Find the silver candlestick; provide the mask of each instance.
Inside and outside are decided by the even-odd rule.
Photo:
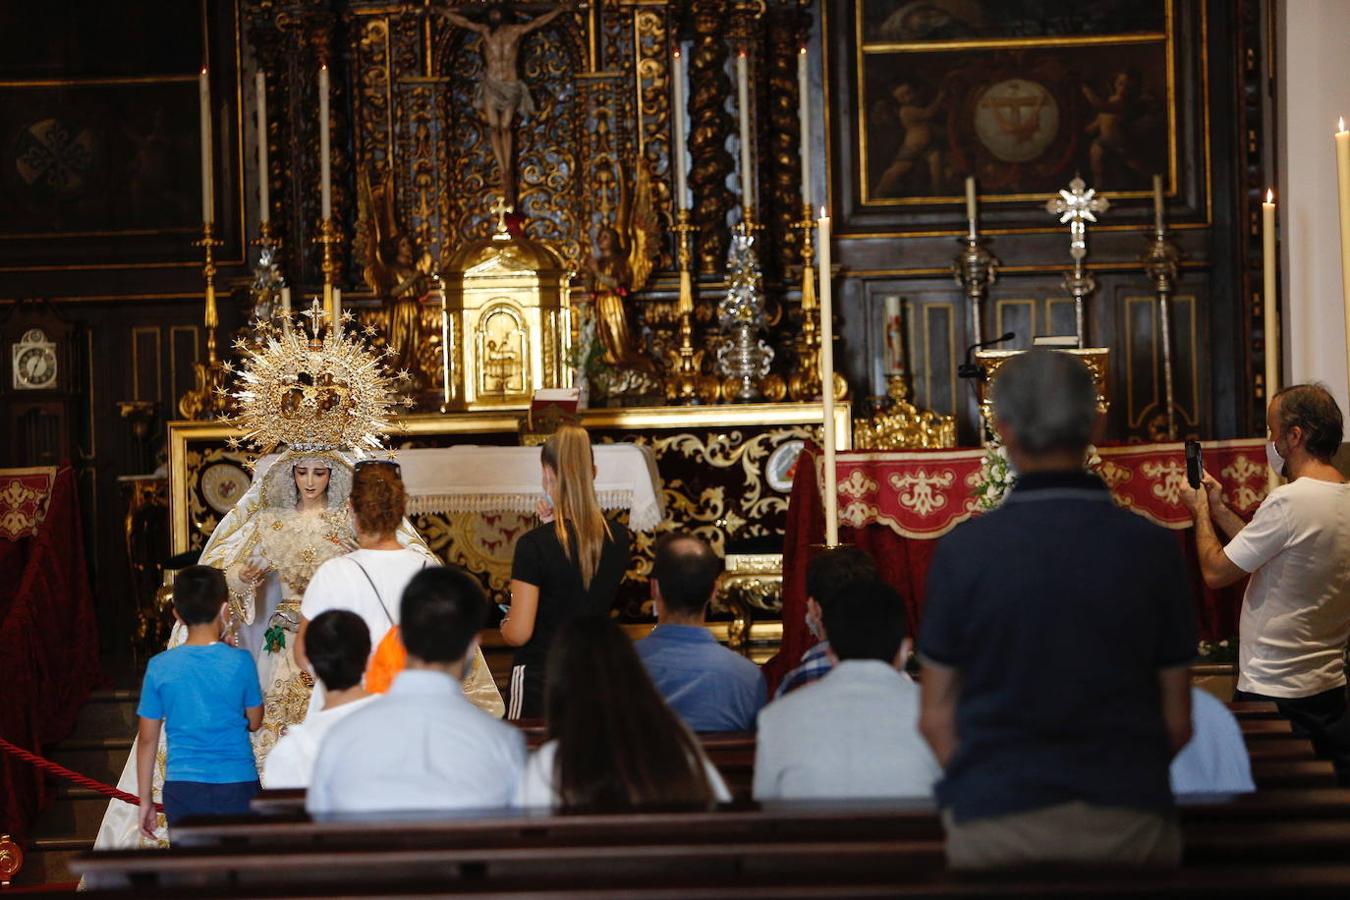
[[[988,239],[979,236],[972,223],[971,232],[965,237],[956,240],[962,248],[953,261],[952,268],[955,280],[961,285],[970,304],[973,327],[973,343],[983,342],[982,327],[982,308],[990,287],[996,279],[999,261],[986,247]]]
[[[1096,213],[1103,213],[1109,209],[1109,200],[1092,189],[1088,188],[1080,177],[1074,176],[1067,189],[1061,189],[1058,196],[1050,199],[1046,205],[1047,212],[1059,217],[1060,224],[1070,224],[1070,252],[1074,265],[1065,275],[1062,286],[1074,297],[1077,344],[1079,348],[1086,347],[1085,301],[1096,289],[1095,279],[1085,266],[1086,250],[1086,222],[1097,222]]]
[[[1175,441],[1177,437],[1173,360],[1170,321],[1170,297],[1174,290],[1178,275],[1181,252],[1168,237],[1165,227],[1158,227],[1149,239],[1141,259],[1149,276],[1152,280],[1157,297],[1164,367],[1165,396],[1168,440]]]

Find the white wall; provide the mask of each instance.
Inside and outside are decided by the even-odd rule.
[[[1278,7],[1278,134],[1280,183],[1276,195],[1280,220],[1283,316],[1283,384],[1317,380],[1327,383],[1343,410],[1350,410],[1348,401],[1345,314],[1343,301],[1334,135],[1338,115],[1350,120],[1350,0],[1272,0]]]

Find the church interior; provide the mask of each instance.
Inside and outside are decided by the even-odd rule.
[[[1276,392],[1315,382],[1340,410],[1350,401],[1350,139],[1345,0],[620,0],[51,0],[0,5],[0,738],[0,881],[14,892],[92,887],[123,895],[302,896],[480,893],[484,896],[856,896],[1128,893],[1341,896],[1350,888],[1350,791],[1338,757],[1247,680],[1248,602],[1260,576],[1212,584],[1187,455],[1200,454],[1227,511],[1246,523],[1280,483]],[[314,704],[300,651],[315,565],[357,546],[363,525],[332,498],[333,534],[297,584],[267,548],[268,493],[297,459],[286,503],[304,505],[303,465],[360,481],[363,457],[393,460],[406,500],[395,544],[472,574],[487,601],[479,685],[536,748],[547,732],[541,714],[513,716],[523,656],[510,627],[523,539],[554,516],[552,436],[579,424],[592,441],[594,498],[632,540],[605,615],[639,644],[670,610],[655,599],[665,535],[696,537],[722,566],[701,629],[762,671],[769,697],[818,641],[807,571],[820,548],[862,548],[920,650],[901,667],[927,691],[923,626],[943,542],[1020,490],[995,410],[999,374],[1048,349],[1090,374],[1097,415],[1086,470],[1185,563],[1197,648],[1186,682],[1223,702],[1242,731],[1255,791],[1181,808],[1182,865],[1156,873],[1087,866],[968,880],[944,868],[942,823],[933,801],[800,807],[759,804],[755,726],[697,734],[734,800],[703,811],[580,817],[329,821],[305,812],[305,792],[261,786],[252,817],[197,818],[159,843],[103,844],[117,806],[134,834],[136,738],[148,663],[181,640],[174,578],[194,565],[221,568],[234,598],[224,621],[294,658],[287,732]],[[253,570],[276,585],[273,617],[255,610]]]

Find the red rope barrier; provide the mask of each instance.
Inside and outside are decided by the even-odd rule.
[[[53,762],[15,745],[4,738],[0,738],[0,749],[5,751],[16,757],[33,765],[39,769],[59,776],[112,799],[116,799],[137,806],[141,805],[139,797],[103,783]],[[164,806],[160,803],[155,803],[156,811],[162,811]]]

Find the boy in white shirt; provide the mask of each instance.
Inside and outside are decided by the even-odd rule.
[[[262,782],[269,789],[308,787],[316,758],[324,737],[333,726],[375,698],[364,690],[362,678],[370,652],[370,633],[361,616],[348,610],[332,610],[318,615],[309,625],[307,636],[308,661],[314,675],[326,688],[322,708],[310,712],[303,722],[288,728],[266,758]]]

